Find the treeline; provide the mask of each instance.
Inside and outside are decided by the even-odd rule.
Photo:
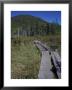
[[[60,34],[61,30],[61,26],[53,22],[54,23],[49,23],[42,20],[41,19],[30,16],[24,16],[26,17],[21,16],[23,17],[18,16],[20,17],[15,18],[17,17],[12,18],[12,25],[11,23],[12,27],[11,25],[12,31],[11,29],[12,33],[12,36],[17,35],[18,36],[22,35],[20,36],[30,36],[41,35],[44,36],[42,35],[47,35],[52,34],[52,35],[56,34]]]

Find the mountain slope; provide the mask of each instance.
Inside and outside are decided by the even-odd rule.
[[[57,32],[60,32],[60,25],[53,23],[49,23],[41,19],[41,18],[29,15],[21,15],[17,16],[11,17],[11,23],[12,35],[20,33],[18,34],[23,35],[31,35],[29,36],[38,35],[48,35],[49,33],[53,33],[53,34]]]

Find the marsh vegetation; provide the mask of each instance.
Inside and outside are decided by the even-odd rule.
[[[61,51],[61,26],[57,24],[53,23],[51,24],[44,21],[38,18],[36,18],[32,16],[19,16],[11,18],[12,21],[11,26],[12,30],[11,31],[12,35],[11,33],[11,78],[14,79],[37,79],[38,77],[39,70],[40,66],[41,58],[41,54],[37,47],[35,45],[33,41],[36,40],[38,40],[44,43],[49,47],[54,50],[57,49],[58,49],[60,55]]]

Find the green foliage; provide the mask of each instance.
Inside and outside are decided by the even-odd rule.
[[[52,35],[56,34],[60,34],[61,30],[61,26],[55,23],[49,23],[37,17],[32,16],[28,15],[23,15],[25,16],[16,16],[11,18],[11,30],[12,28],[11,32],[12,30],[12,35],[18,35],[18,31],[19,33],[19,35],[24,36],[31,36],[40,35],[44,35],[42,36],[52,34]]]

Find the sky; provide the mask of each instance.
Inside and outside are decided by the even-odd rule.
[[[30,15],[38,17],[48,22],[53,22],[57,23],[61,25],[61,11],[11,11],[11,17],[17,16],[20,15]]]

